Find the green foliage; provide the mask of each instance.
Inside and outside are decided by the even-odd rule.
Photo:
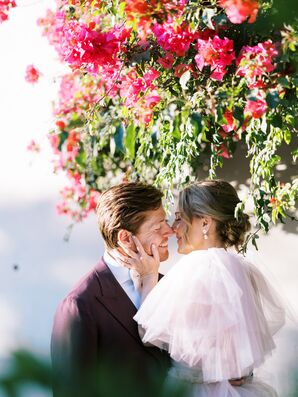
[[[257,227],[267,232],[273,223],[283,221],[295,208],[298,195],[297,182],[294,175],[287,181],[279,180],[277,167],[285,162],[280,150],[286,145],[293,145],[293,162],[297,160],[298,78],[298,35],[297,22],[293,16],[294,0],[262,1],[256,23],[232,24],[216,0],[204,1],[188,1],[183,12],[178,17],[176,8],[163,9],[163,2],[145,3],[147,14],[133,16],[127,12],[128,1],[109,0],[87,9],[82,2],[70,16],[79,21],[82,16],[88,20],[96,15],[101,15],[101,29],[105,31],[117,24],[130,27],[133,31],[119,56],[122,67],[106,89],[99,76],[87,73],[83,65],[79,73],[80,89],[72,110],[64,109],[58,116],[66,121],[66,127],[58,132],[59,141],[58,149],[62,154],[68,142],[70,131],[74,128],[80,135],[80,146],[74,161],[65,161],[64,169],[81,175],[86,189],[99,191],[124,179],[141,180],[155,184],[164,189],[167,200],[172,201],[175,192],[196,178],[198,165],[203,157],[209,157],[209,178],[216,178],[219,168],[223,167],[233,156],[238,145],[246,145],[250,166],[250,181],[249,192],[243,204],[249,199],[253,200]],[[168,55],[153,34],[148,34],[145,48],[139,37],[140,21],[144,16],[153,23],[161,24],[168,14],[174,18],[174,26],[187,26],[193,34],[199,31],[203,34],[208,33],[210,40],[216,35],[222,40],[226,38],[233,41],[235,60],[226,66],[224,75],[220,78],[212,78],[213,66],[206,65],[202,68],[197,67],[195,58],[198,53],[194,40],[183,56],[172,53],[172,65],[168,68],[162,67],[160,61]],[[143,84],[147,72],[153,70],[158,74],[151,82],[151,88],[140,90],[136,98],[131,102],[121,92],[128,75],[134,75],[131,84],[138,80]],[[268,42],[276,52],[272,55],[264,50],[265,65],[260,77],[252,81],[257,68],[262,67],[255,62],[254,48]],[[157,92],[159,98],[148,107],[145,101]],[[254,55],[241,58],[245,50]],[[82,100],[86,91],[91,101]],[[248,237],[255,244],[257,235]],[[246,73],[239,73],[240,65]]]

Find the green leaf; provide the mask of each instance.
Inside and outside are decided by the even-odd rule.
[[[68,124],[68,128],[70,128],[70,129],[79,127],[83,126],[85,122],[80,118],[79,118],[77,114],[74,114],[72,117],[72,118]]]
[[[122,2],[121,2],[119,6],[118,11],[120,17],[123,18],[125,17],[125,10],[126,2],[124,1]]]
[[[268,105],[271,109],[273,109],[277,107],[280,101],[279,97],[277,92],[275,91],[276,92],[268,93],[266,97],[266,101]]]
[[[128,158],[133,159],[134,159],[135,155],[135,151],[136,135],[136,130],[134,125],[132,124],[130,124],[127,128],[126,130],[126,134],[124,142],[126,149]]]
[[[124,152],[123,139],[124,133],[124,129],[122,125],[123,124],[119,124],[116,128],[116,130],[114,136],[114,140],[116,145],[116,149],[122,152]]]
[[[291,141],[291,132],[289,130],[285,130],[283,134],[284,140],[286,143],[287,144],[289,145]]]
[[[60,140],[59,141],[58,150],[61,151],[62,149],[62,147],[64,143],[67,139],[69,135],[68,132],[64,131],[62,131],[59,135]]]
[[[278,83],[284,87],[289,88],[290,88],[290,84],[287,78],[285,77],[279,77],[277,81],[278,81]]]
[[[191,123],[193,127],[193,133],[194,137],[198,136],[202,130],[202,121],[201,116],[200,114],[196,112],[191,115]]]
[[[295,163],[298,157],[298,149],[296,149],[292,151],[291,154],[293,158],[293,160]]]
[[[291,42],[289,45],[289,49],[294,52],[296,51],[296,48],[295,43]]]
[[[275,114],[271,121],[271,124],[273,127],[282,128],[282,118],[280,114],[276,114],[276,116]]]
[[[240,125],[242,125],[244,121],[244,113],[243,108],[242,108],[238,106],[234,106],[233,113],[233,117],[237,120],[239,121]]]
[[[256,249],[258,252],[258,248],[256,240],[256,239],[260,236],[256,235],[252,237],[252,243],[253,245]]]
[[[80,165],[81,167],[85,167],[86,165],[86,152],[82,151],[80,151],[78,155],[75,158],[76,163]]]

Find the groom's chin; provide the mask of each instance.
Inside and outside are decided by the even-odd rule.
[[[160,261],[162,262],[163,261],[167,260],[169,256],[169,251],[167,250],[159,250]]]

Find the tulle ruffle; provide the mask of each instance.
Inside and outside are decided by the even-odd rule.
[[[284,324],[284,311],[275,293],[263,276],[253,265],[247,262],[240,256],[221,249],[214,249],[195,251],[183,257],[167,274],[150,293],[134,318],[144,330],[143,343],[150,343],[168,351],[174,360],[194,369],[198,368],[198,376],[202,377],[202,382],[215,382],[244,376],[261,364],[274,348],[273,334]]]

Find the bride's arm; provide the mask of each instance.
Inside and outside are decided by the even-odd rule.
[[[158,282],[159,277],[159,273],[152,273],[142,277],[141,286],[141,306],[144,301],[149,293],[154,287]],[[138,332],[140,336],[142,340],[145,334],[145,330],[138,324]],[[145,346],[153,346],[152,344],[148,343],[144,343]]]
[[[159,274],[155,272],[155,273],[148,274],[142,277],[141,282],[141,304],[143,303],[149,293],[155,286],[158,282]]]

